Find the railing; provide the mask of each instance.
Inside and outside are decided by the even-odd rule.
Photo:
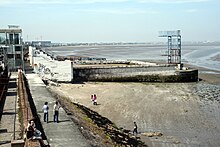
[[[19,102],[21,114],[20,118],[21,122],[22,126],[21,124],[22,134],[23,138],[25,138],[25,134],[28,123],[29,120],[33,118],[33,114],[28,100],[28,96],[26,86],[24,80],[24,74],[21,72],[19,72],[18,75],[18,88]],[[25,146],[28,147],[39,147],[40,145],[39,141],[31,140],[30,140],[26,138],[25,142]]]

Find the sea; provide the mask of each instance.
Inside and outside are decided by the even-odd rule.
[[[163,56],[167,53],[167,45],[165,44],[160,45],[154,44],[132,44],[112,45],[91,45],[82,45],[68,46],[50,47],[45,50],[52,53],[57,56],[57,55],[62,56],[69,56],[71,55],[88,57],[95,58],[105,58],[108,60],[137,60],[154,61],[158,61],[167,62],[167,56]],[[197,44],[188,44],[182,45],[181,50],[181,62],[184,63],[195,66],[202,67],[212,70],[207,72],[211,72],[216,74],[220,74],[220,44],[214,44],[204,43],[200,44],[196,43]]]

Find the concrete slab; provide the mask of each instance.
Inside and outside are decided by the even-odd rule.
[[[55,98],[51,96],[51,95],[42,81],[40,77],[36,74],[26,74],[29,84],[31,93],[39,116],[49,143],[52,147],[88,147],[90,146],[84,137],[78,129],[78,128],[71,120],[65,112],[63,108],[60,108],[59,113],[59,123],[54,123],[53,120],[53,106],[55,102]],[[49,123],[43,122],[43,113],[42,108],[44,104],[47,100],[49,108]]]
[[[11,147],[24,147],[25,143],[24,140],[12,140],[11,143]]]
[[[20,123],[19,123],[17,110],[18,108],[18,104],[17,99],[18,101],[17,94],[17,89],[16,84],[17,76],[17,72],[13,72],[11,76],[9,82],[7,94],[4,107],[3,112],[2,118],[0,122],[0,129],[3,130],[7,130],[0,133],[0,146],[3,147],[11,147],[11,140],[18,139],[20,139],[21,138],[20,133],[21,133],[20,128]]]

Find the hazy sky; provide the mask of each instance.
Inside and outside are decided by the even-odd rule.
[[[166,38],[158,38],[158,31],[169,30],[175,30],[180,29],[181,31],[183,41],[220,41],[220,0],[0,0],[0,28],[7,28],[7,24],[15,24],[20,25],[23,30],[23,36],[24,40],[50,40],[54,42],[139,42],[164,41]]]

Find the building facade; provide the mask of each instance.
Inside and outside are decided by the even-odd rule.
[[[19,26],[12,25],[9,25],[7,29],[0,29],[0,63],[8,67],[9,70],[15,70],[19,68],[23,68],[24,63],[23,60],[23,47],[22,32],[22,28],[21,30]]]

